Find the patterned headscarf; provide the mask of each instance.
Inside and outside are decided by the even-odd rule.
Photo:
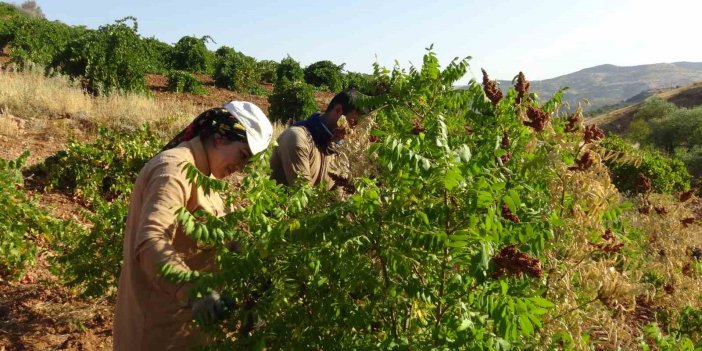
[[[164,151],[178,146],[181,142],[188,141],[198,136],[202,138],[208,137],[216,133],[232,141],[247,141],[246,131],[243,125],[237,120],[235,116],[231,115],[227,109],[221,108],[213,108],[203,112],[197,117],[182,131],[175,136],[161,151]]]

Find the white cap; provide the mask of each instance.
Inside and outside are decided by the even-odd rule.
[[[243,101],[232,101],[222,106],[226,109],[245,127],[246,131],[248,144],[253,155],[257,154],[266,149],[271,142],[273,129],[271,124],[267,117],[260,108],[252,103]]]

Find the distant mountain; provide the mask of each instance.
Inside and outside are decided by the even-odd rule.
[[[588,68],[572,73],[549,79],[531,82],[531,91],[537,92],[542,100],[549,98],[557,91],[564,87],[569,87],[564,96],[567,101],[573,106],[583,99],[589,100],[590,106],[583,106],[587,110],[594,110],[607,105],[617,105],[640,94],[633,102],[656,91],[684,86],[702,80],[702,62],[677,62],[675,63],[664,63],[634,66],[618,66],[606,64]],[[512,81],[500,81],[501,88],[506,89],[512,85]]]
[[[646,98],[650,97],[654,97],[662,99],[672,103],[679,107],[691,108],[693,107],[702,106],[702,82],[694,83],[693,84],[678,88],[664,90],[654,93],[648,92],[638,95],[635,102],[633,98],[629,100],[631,105],[627,106],[590,118],[585,121],[586,124],[597,124],[605,130],[617,133],[625,131]]]

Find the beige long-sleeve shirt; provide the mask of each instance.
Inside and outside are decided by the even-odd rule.
[[[185,350],[204,340],[192,321],[191,311],[187,304],[189,285],[168,282],[159,275],[160,266],[166,263],[184,270],[195,270],[208,271],[213,269],[213,252],[197,243],[186,235],[176,221],[176,210],[183,207],[192,212],[202,209],[219,216],[223,215],[223,203],[218,194],[205,195],[202,190],[189,182],[182,170],[183,162],[193,163],[204,174],[210,173],[207,155],[200,139],[196,138],[158,154],[143,167],[136,180],[129,208],[124,236],[123,263],[119,284],[114,323],[114,350]]]
[[[277,183],[290,186],[299,178],[304,179],[311,184],[316,186],[325,181],[329,190],[335,184],[329,176],[331,166],[331,162],[336,155],[325,152],[315,145],[312,136],[306,128],[302,126],[292,126],[283,131],[277,140],[278,145],[273,150],[270,161],[271,171],[271,176]]]

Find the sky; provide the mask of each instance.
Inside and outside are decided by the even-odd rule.
[[[454,58],[471,56],[469,78],[480,77],[480,68],[485,68],[492,78],[511,79],[521,70],[532,80],[551,78],[601,64],[626,66],[666,62],[689,61],[702,62],[702,47],[698,41],[702,0],[670,0],[662,1],[640,0],[548,0],[544,1],[482,0],[385,1],[381,0],[238,1],[130,0],[36,0],[48,19],[95,28],[126,16],[138,18],[139,32],[144,37],[153,36],[172,45],[185,35],[210,36],[216,42],[208,45],[213,50],[225,44],[257,59],[280,60],[289,54],[304,66],[322,59],[345,64],[346,70],[370,73],[374,62],[390,68],[397,62],[403,67],[420,64],[430,44],[444,66]]]

